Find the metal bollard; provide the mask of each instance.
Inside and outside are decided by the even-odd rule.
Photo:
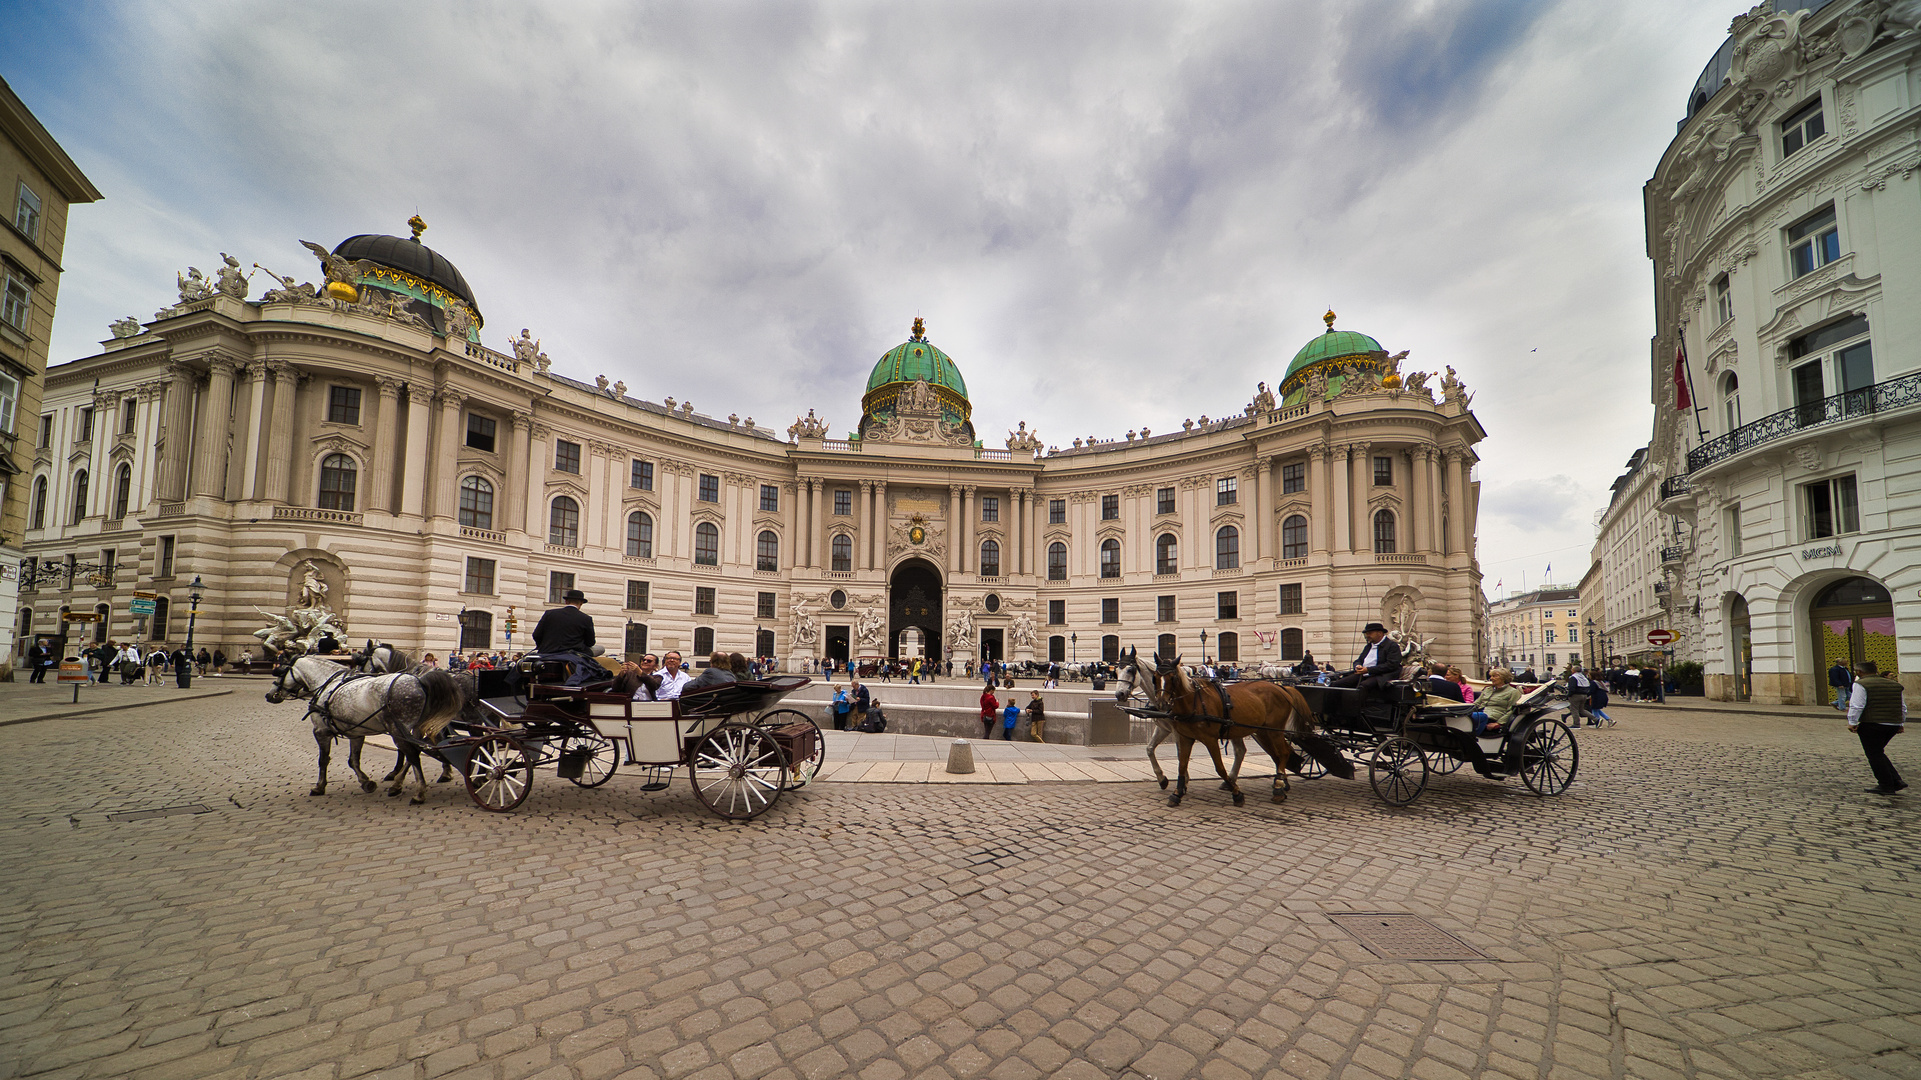
[[[970,774],[976,772],[971,745],[966,739],[957,739],[951,744],[946,772],[952,774]]]

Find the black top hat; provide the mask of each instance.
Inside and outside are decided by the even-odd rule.
[[[577,589],[570,589],[565,592],[563,596],[563,601],[570,604],[575,603],[584,603],[588,600],[583,593]]]
[[[1363,633],[1381,632],[1386,634],[1387,630],[1385,626],[1377,622],[1370,622],[1364,628]]]

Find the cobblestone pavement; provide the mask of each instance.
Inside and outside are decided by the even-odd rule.
[[[1412,809],[1387,810],[1359,782],[1298,781],[1287,804],[1234,806],[1207,782],[1177,810],[1149,783],[962,786],[821,783],[746,826],[708,817],[682,784],[650,796],[626,773],[591,791],[543,775],[519,813],[483,814],[455,787],[436,787],[423,808],[357,790],[336,758],[331,794],[309,798],[314,752],[297,708],[240,696],[0,729],[0,1076],[185,1078],[940,1077],[1801,1077],[1921,1077],[1920,798],[1870,797],[1858,746],[1839,728],[1761,717],[1674,713],[1583,735],[1581,773],[1571,792],[1550,801],[1466,774],[1439,778]],[[1330,918],[1352,912],[1416,913],[1487,955],[1466,963],[1381,960]],[[1896,760],[1918,772],[1903,738]]]

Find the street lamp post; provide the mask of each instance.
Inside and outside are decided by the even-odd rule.
[[[1077,632],[1070,632],[1071,656],[1071,661],[1077,665]]]
[[[201,578],[197,573],[190,584],[190,615],[183,653],[183,661],[176,664],[177,687],[185,689],[191,687],[192,669],[194,658],[194,634],[197,617],[198,604],[203,598],[204,586]]]
[[[1208,632],[1204,629],[1200,631],[1201,657],[1201,664],[1204,668],[1207,664],[1207,642]]]

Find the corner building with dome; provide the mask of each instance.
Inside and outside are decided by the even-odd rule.
[[[314,579],[351,640],[381,639],[418,652],[524,649],[537,614],[579,587],[608,651],[734,651],[778,658],[789,669],[822,659],[922,655],[945,660],[1111,660],[1126,646],[1249,667],[1314,657],[1346,666],[1368,620],[1411,629],[1436,656],[1470,669],[1485,655],[1475,537],[1474,446],[1484,435],[1451,368],[1434,386],[1368,336],[1327,324],[1251,402],[1224,402],[1228,417],[1049,449],[1010,414],[983,425],[961,372],[921,322],[871,366],[857,424],[834,439],[824,419],[844,403],[822,402],[779,426],[631,395],[623,383],[571,376],[526,329],[490,349],[479,302],[455,266],[421,242],[418,218],[413,238],[359,235],[319,254],[323,282],[285,280],[257,297],[239,278],[181,279],[181,299],[148,321],[121,320],[99,353],[52,368],[32,466],[20,639],[63,636],[65,612],[100,612],[74,634],[174,645],[185,637],[194,579],[201,583],[193,640],[236,658],[272,614],[312,604]],[[130,614],[134,591],[155,593],[154,615]]]

